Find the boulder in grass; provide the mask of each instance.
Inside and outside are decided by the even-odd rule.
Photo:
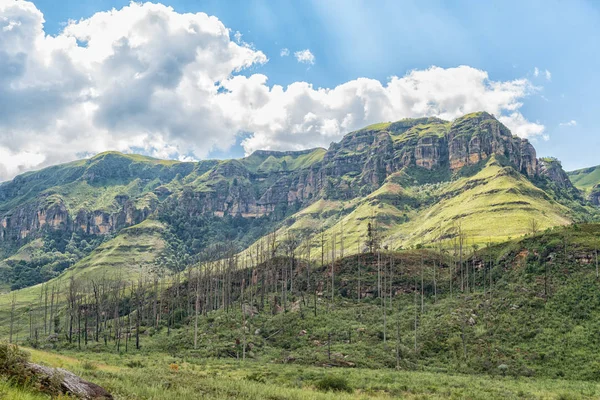
[[[48,388],[54,390],[58,389],[61,393],[73,396],[83,400],[112,400],[113,396],[100,386],[84,380],[71,372],[60,368],[53,368],[33,363],[28,362],[25,367],[32,372],[42,387],[42,389]]]

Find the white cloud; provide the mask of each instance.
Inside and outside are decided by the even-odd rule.
[[[537,78],[538,76],[539,78],[540,74],[544,74],[543,75],[547,81],[551,81],[552,76],[551,72],[547,69],[546,69],[543,71],[538,68],[539,67],[534,67],[533,76]]]
[[[281,48],[280,55],[281,57],[285,57],[289,56],[290,52],[288,48],[283,48],[282,50]]]
[[[315,57],[309,49],[306,49],[295,52],[294,55],[296,59],[299,63],[304,63],[312,65],[314,65],[315,61]]]
[[[412,71],[403,77],[393,77],[385,84],[373,79],[361,78],[347,82],[332,89],[316,88],[306,82],[296,82],[285,88],[276,85],[268,91],[268,102],[249,115],[248,127],[254,134],[242,143],[248,153],[258,149],[300,149],[317,145],[328,146],[330,142],[338,140],[346,133],[376,122],[397,120],[405,117],[436,116],[450,120],[470,112],[485,110],[503,118],[503,122],[518,135],[531,138],[544,132],[543,124],[528,122],[519,111],[522,98],[537,89],[524,79],[502,82],[490,81],[486,72],[466,66],[448,69],[433,67],[426,70]]]
[[[0,182],[24,171],[110,149],[128,152],[139,149],[153,156],[183,159],[204,157],[213,149],[228,150],[242,133],[250,135],[242,143],[247,152],[259,149],[299,149],[328,145],[350,131],[375,122],[395,120],[407,117],[430,116],[452,119],[469,112],[485,110],[499,117],[514,133],[524,137],[543,135],[544,126],[529,121],[519,112],[524,97],[537,90],[528,80],[492,81],[486,72],[466,66],[445,69],[437,67],[412,71],[401,77],[392,77],[386,82],[364,78],[355,79],[333,88],[315,88],[307,82],[294,82],[286,87],[269,85],[267,76],[251,71],[268,61],[264,53],[244,43],[217,19],[202,13],[181,14],[164,5],[132,3],[122,9],[98,13],[87,19],[69,23],[58,36],[44,34],[42,14],[31,2],[0,0],[0,167]],[[314,57],[308,49],[294,54],[301,62],[314,63]]]
[[[577,126],[577,121],[575,120],[571,120],[567,122],[560,123],[559,126],[572,127]]]
[[[243,35],[238,31],[237,30],[234,34],[235,41],[238,43],[241,43],[242,41],[242,37]]]
[[[538,123],[534,123],[527,120],[521,113],[517,112],[513,112],[512,114],[501,116],[497,119],[509,128],[513,134],[523,138],[532,138],[543,135],[545,129],[544,125]]]

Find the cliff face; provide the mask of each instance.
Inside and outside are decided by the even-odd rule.
[[[372,190],[382,183],[387,176],[406,167],[419,167],[429,170],[437,170],[446,169],[454,173],[465,167],[475,165],[488,159],[493,155],[502,156],[519,171],[531,178],[539,176],[539,165],[534,148],[527,140],[512,136],[508,129],[488,113],[475,113],[460,118],[451,123],[435,118],[428,118],[405,120],[389,124],[380,124],[349,134],[339,143],[332,145],[325,156],[322,171],[323,175],[334,179],[345,176],[345,181],[354,182],[350,186],[355,188],[367,185]],[[341,193],[345,193],[346,188],[342,187]]]
[[[541,158],[540,161],[540,166],[539,170],[541,176],[544,176],[551,180],[555,185],[561,189],[574,189],[574,187],[566,172],[563,170],[562,165],[559,160],[552,158]]]
[[[544,177],[564,188],[571,183],[559,163],[538,162],[534,148],[527,140],[514,137],[507,128],[487,112],[468,114],[450,123],[437,118],[407,119],[392,123],[377,124],[348,134],[338,143],[332,143],[328,150],[318,149],[294,152],[257,151],[244,159],[190,163],[157,160],[141,156],[104,153],[91,159],[49,168],[38,172],[25,174],[0,187],[0,241],[19,240],[39,236],[44,229],[60,229],[98,235],[110,233],[141,222],[153,213],[160,213],[160,203],[170,198],[190,214],[237,215],[253,217],[271,213],[279,206],[306,205],[318,198],[349,199],[365,195],[380,187],[388,176],[404,169],[416,168],[425,171],[442,171],[441,176],[449,176],[465,167],[476,165],[494,155],[500,156],[516,169],[530,178]]]
[[[594,186],[588,196],[588,200],[593,204],[597,206],[600,206],[600,184],[599,184],[595,186]]]
[[[488,113],[476,113],[460,118],[453,122],[448,135],[450,168],[455,171],[465,166],[476,164],[494,154],[506,157],[521,172],[531,177],[536,176],[538,172],[538,166],[535,149],[527,140],[513,137],[508,129]]]
[[[44,229],[58,229],[73,232],[79,232],[90,235],[101,235],[115,232],[124,227],[137,224],[148,218],[157,207],[158,203],[154,202],[143,208],[137,208],[133,201],[125,197],[117,198],[118,204],[118,209],[113,211],[79,209],[77,212],[70,212],[61,198],[53,196],[51,197],[44,197],[39,201],[32,202],[16,209],[0,218],[0,240],[10,240],[17,241],[39,236]]]

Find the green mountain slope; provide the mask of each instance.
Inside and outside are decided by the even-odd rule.
[[[135,239],[125,231],[132,226],[153,226],[156,231],[135,242],[139,258],[146,254],[148,263],[156,262],[173,271],[181,269],[197,258],[220,259],[227,252],[256,248],[270,239],[269,233],[276,232],[276,241],[312,254],[327,253],[327,257],[364,252],[369,222],[378,243],[391,249],[432,246],[439,241],[450,247],[461,232],[471,245],[500,241],[536,230],[594,218],[595,196],[586,201],[572,185],[557,159],[536,159],[535,149],[528,141],[516,137],[489,113],[479,111],[448,122],[437,118],[408,119],[372,125],[350,133],[329,148],[300,151],[258,151],[244,158],[232,160],[207,160],[194,163],[158,160],[149,157],[106,152],[92,158],[24,174],[0,186],[0,277],[3,287],[21,288],[74,272],[129,269],[134,258],[111,254],[128,251],[116,242]],[[23,253],[32,242],[39,246],[33,257],[19,259],[14,256]]]
[[[591,203],[597,206],[600,206],[600,166],[574,171],[568,173],[570,179],[576,187],[584,192]]]
[[[594,167],[568,172],[569,177],[573,183],[576,187],[582,190],[587,191],[591,190],[596,185],[600,184],[600,166],[596,166],[598,167]]]
[[[350,201],[319,201],[289,218],[287,223],[276,233],[282,243],[292,236],[297,241],[310,238],[311,253],[316,257],[320,257],[321,246],[326,251],[326,257],[330,257],[332,250],[336,256],[366,251],[368,224],[372,224],[383,245],[390,249],[398,249],[416,246],[432,246],[439,242],[446,247],[451,247],[460,230],[470,244],[481,245],[531,233],[532,229],[539,230],[571,223],[574,217],[572,212],[509,166],[504,166],[496,157],[492,157],[473,175],[442,184],[403,186],[407,178],[405,173],[390,176],[380,188],[364,198]],[[300,243],[300,250],[305,254],[309,251]]]
[[[597,334],[600,311],[597,252],[600,241],[600,224],[578,224],[548,229],[537,234],[482,248],[466,256],[462,265],[457,254],[430,249],[422,249],[352,255],[322,265],[314,259],[309,271],[306,259],[297,254],[295,261],[282,255],[283,248],[274,257],[247,268],[234,259],[196,275],[196,271],[172,286],[164,285],[160,296],[154,296],[156,286],[149,284],[143,297],[124,290],[119,307],[119,319],[124,335],[115,335],[112,330],[117,322],[110,314],[97,340],[91,332],[87,345],[77,329],[68,340],[69,309],[61,302],[59,315],[63,335],[48,341],[44,338],[28,339],[31,325],[42,329],[43,303],[38,297],[40,290],[25,289],[17,294],[18,321],[14,333],[19,332],[20,341],[62,349],[81,347],[81,351],[114,352],[118,342],[134,332],[131,324],[142,313],[140,336],[143,351],[135,350],[131,336],[128,354],[170,353],[188,361],[205,362],[209,358],[236,360],[242,353],[257,364],[264,363],[337,367],[383,368],[496,376],[559,378],[596,382],[599,378]],[[11,295],[0,295],[0,335],[6,337]],[[74,288],[77,298],[87,299],[90,281],[80,280]],[[194,349],[194,304],[198,304],[198,344]],[[93,332],[96,325],[94,309],[91,304],[87,322]],[[112,281],[108,287],[107,303],[114,307]],[[163,305],[159,322],[152,316],[157,304]],[[70,293],[68,282],[64,282],[63,293]]]

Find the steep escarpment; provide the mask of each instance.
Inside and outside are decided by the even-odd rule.
[[[143,221],[155,210],[158,204],[158,197],[152,191],[161,185],[189,174],[194,170],[194,164],[158,160],[147,157],[108,152],[89,159],[46,169],[18,177],[0,187],[0,241],[21,241],[37,237],[46,229],[79,232],[89,235],[101,235],[114,232],[126,226],[134,225]]]
[[[588,196],[589,201],[593,204],[597,206],[600,206],[600,184],[596,184],[591,190]]]
[[[377,124],[349,134],[340,142],[331,146],[324,158],[322,174],[338,183],[338,196],[346,197],[370,192],[378,188],[387,177],[404,168],[416,167],[431,171],[443,171],[448,173],[440,175],[446,178],[466,167],[475,166],[495,155],[506,158],[518,171],[531,178],[539,176],[540,170],[534,147],[527,140],[513,136],[505,126],[488,113],[482,112],[467,115],[451,122],[435,118],[407,119],[393,123]]]
[[[453,121],[436,118],[417,118],[377,124],[350,133],[326,149],[319,148],[300,151],[257,151],[245,158],[230,160],[204,160],[196,163],[159,160],[148,157],[107,152],[92,158],[24,174],[0,186],[0,262],[34,239],[44,238],[44,249],[60,253],[73,262],[90,254],[104,239],[132,226],[151,220],[161,222],[173,245],[172,254],[197,255],[209,246],[231,241],[240,251],[272,230],[291,233],[308,240],[316,247],[316,236],[320,231],[335,237],[342,230],[346,247],[358,252],[363,244],[367,220],[375,220],[390,247],[416,245],[441,237],[450,238],[457,233],[455,227],[462,219],[472,236],[498,239],[526,233],[532,214],[543,227],[565,224],[578,219],[571,209],[577,205],[577,215],[585,214],[588,206],[556,159],[537,159],[535,149],[528,141],[512,135],[509,129],[487,112],[466,115]],[[599,190],[588,192],[591,203],[600,203]],[[493,224],[503,224],[501,231]],[[512,218],[513,224],[502,223]]]
[[[348,200],[371,193],[381,187],[388,177],[401,171],[416,170],[416,182],[445,181],[466,168],[473,168],[494,155],[502,157],[519,172],[530,178],[545,177],[563,188],[571,185],[568,178],[558,163],[538,162],[533,146],[526,140],[514,137],[506,127],[487,112],[468,114],[452,122],[434,118],[407,119],[391,123],[376,124],[348,134],[338,143],[333,143],[329,149],[314,149],[296,152],[258,151],[243,159],[192,163],[157,160],[142,156],[104,153],[92,158],[23,175],[0,187],[0,241],[17,241],[38,236],[43,229],[58,229],[94,235],[104,235],[141,222],[157,211],[161,202],[168,198],[176,198],[190,214],[237,215],[244,217],[259,217],[290,206],[302,208],[319,198]]]

